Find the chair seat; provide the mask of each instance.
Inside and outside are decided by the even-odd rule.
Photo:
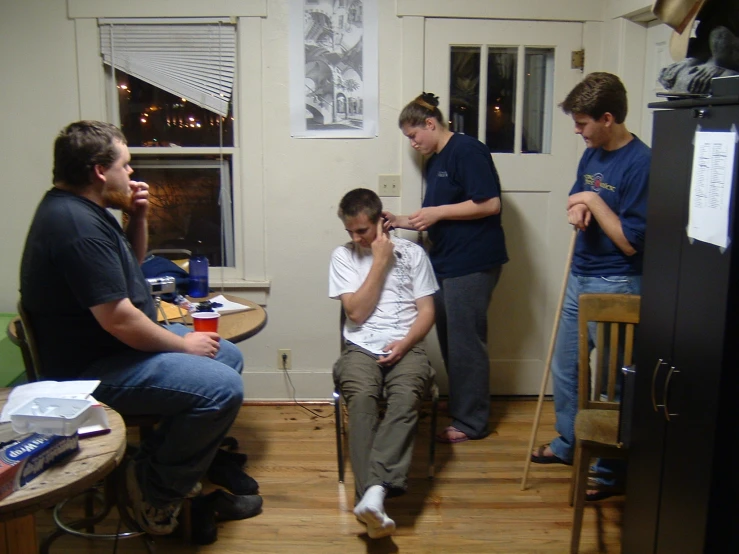
[[[579,439],[585,441],[594,442],[606,445],[618,446],[619,411],[613,410],[589,409],[580,411],[576,416],[575,427],[575,436]]]

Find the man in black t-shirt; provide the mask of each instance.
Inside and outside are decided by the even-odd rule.
[[[55,141],[53,186],[39,204],[28,234],[21,265],[21,300],[36,333],[42,377],[54,379],[100,379],[95,397],[125,415],[155,414],[163,417],[153,437],[143,444],[139,455],[127,468],[127,487],[138,523],[151,534],[168,534],[175,528],[182,499],[196,490],[240,408],[243,399],[242,356],[238,349],[214,333],[193,333],[185,325],[158,326],[148,286],[139,266],[147,249],[148,184],[131,180],[130,156],[124,135],[115,127],[103,122],[81,121],[64,128]],[[122,209],[130,219],[125,232],[107,208]]]

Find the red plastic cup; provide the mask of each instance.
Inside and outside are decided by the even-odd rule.
[[[220,315],[218,312],[194,312],[192,316],[194,328],[195,332],[212,332],[217,333],[218,329],[218,322]]]

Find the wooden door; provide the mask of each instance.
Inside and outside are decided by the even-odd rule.
[[[581,48],[583,27],[580,23],[478,20],[428,19],[425,30],[425,90],[439,95],[441,112],[450,119],[452,130],[473,134],[489,146],[501,179],[503,208],[502,219],[510,262],[504,266],[501,279],[494,293],[489,314],[489,345],[492,394],[537,394],[539,390],[571,233],[566,217],[566,198],[574,181],[582,143],[574,134],[572,120],[556,107],[583,76],[582,70],[571,68],[571,52]],[[469,65],[479,66],[477,74]]]

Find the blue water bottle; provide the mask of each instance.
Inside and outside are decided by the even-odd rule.
[[[188,295],[193,298],[205,298],[208,294],[208,271],[209,267],[208,258],[195,250],[189,261],[189,278]]]

